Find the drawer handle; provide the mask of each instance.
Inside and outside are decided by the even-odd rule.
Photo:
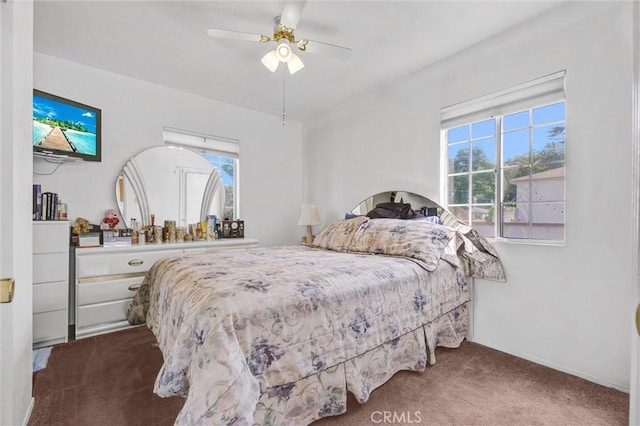
[[[128,290],[132,291],[136,291],[140,289],[141,285],[140,283],[136,284],[133,284],[128,287]]]
[[[145,262],[141,259],[133,259],[128,262],[128,264],[131,266],[138,266],[143,264]]]

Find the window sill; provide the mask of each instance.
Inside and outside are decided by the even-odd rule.
[[[520,239],[498,238],[487,238],[487,240],[493,244],[499,243],[509,245],[522,245],[545,246],[562,247],[566,246],[566,242],[564,241],[539,240],[527,239]]]

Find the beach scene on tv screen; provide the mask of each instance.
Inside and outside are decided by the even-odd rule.
[[[71,152],[89,155],[96,155],[96,115],[93,111],[40,96],[34,94],[33,109],[33,145],[48,149]]]

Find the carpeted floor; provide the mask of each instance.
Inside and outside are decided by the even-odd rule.
[[[315,422],[313,426],[336,425],[417,424],[438,425],[628,425],[628,395],[473,343],[464,342],[459,349],[437,348],[437,363],[422,373],[400,371],[385,385],[374,391],[366,404],[360,405],[350,395],[347,413]],[[180,397],[162,399],[152,393],[153,384],[162,362],[162,356],[149,330],[145,326],[54,346],[46,369],[34,373],[33,394],[36,402],[28,425],[141,425],[171,425],[184,402]]]

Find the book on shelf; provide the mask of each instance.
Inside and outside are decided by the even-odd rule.
[[[59,198],[57,193],[47,191],[43,192],[40,184],[33,184],[33,220],[58,220],[58,214]]]
[[[33,220],[41,220],[42,212],[42,188],[40,184],[33,184]]]

